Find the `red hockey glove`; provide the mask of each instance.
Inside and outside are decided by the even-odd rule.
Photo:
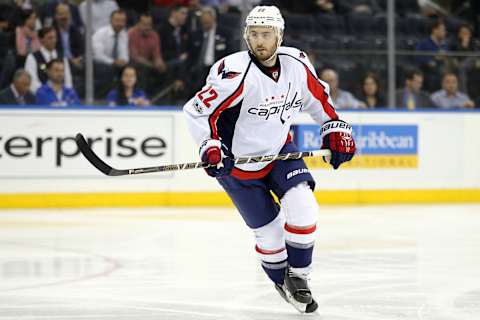
[[[199,151],[201,160],[208,163],[213,166],[205,169],[210,176],[215,177],[219,177],[229,175],[232,170],[234,165],[233,156],[226,146],[222,144],[220,140],[213,139],[209,139],[204,141],[201,145]]]
[[[323,124],[321,130],[322,142],[323,140],[322,149],[330,149],[332,153],[330,160],[330,163],[335,170],[343,163],[351,160],[356,150],[355,143],[352,134],[352,129],[350,125],[341,120],[331,120]]]

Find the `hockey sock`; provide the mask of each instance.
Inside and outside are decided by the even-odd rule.
[[[316,236],[316,223],[318,211],[318,206],[314,197],[313,193],[305,181],[292,188],[287,191],[281,200],[281,210],[286,216],[286,222],[284,226],[286,248],[288,256],[288,262],[291,267],[296,268],[306,268],[310,266],[312,262],[312,258],[314,243]]]
[[[283,284],[285,275],[285,271],[287,267],[287,259],[277,262],[271,262],[261,261],[262,267],[265,272],[270,279],[275,283],[279,284]],[[257,253],[258,251],[258,246],[257,248]],[[285,255],[285,249],[284,251],[283,249],[284,253]]]
[[[285,220],[282,214],[279,213],[275,219],[269,223],[261,227],[254,230],[256,241],[255,249],[261,262],[262,267],[270,279],[274,282],[279,284],[283,283],[284,276],[287,265],[287,252],[285,246],[284,224]]]
[[[291,267],[296,268],[306,268],[310,266],[312,261],[312,257],[314,245],[314,240],[316,225],[311,226],[308,228],[302,228],[302,229],[285,224],[286,236],[286,247],[288,255],[288,262]]]

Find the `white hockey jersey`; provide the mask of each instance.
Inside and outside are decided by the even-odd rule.
[[[338,119],[329,91],[328,84],[318,79],[314,69],[305,53],[295,48],[281,46],[278,51],[279,73],[275,78],[254,58],[246,51],[234,53],[216,62],[211,68],[204,87],[191,99],[185,104],[184,109],[190,131],[198,145],[208,139],[220,139],[231,150],[235,157],[278,154],[286,142],[290,139],[289,131],[296,114],[301,111],[307,111],[315,121],[321,125],[326,121]],[[267,163],[251,163],[236,166],[231,175],[247,178],[257,178],[265,175],[269,167]]]

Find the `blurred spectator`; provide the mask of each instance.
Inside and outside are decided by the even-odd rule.
[[[57,39],[58,39],[56,48],[60,55],[68,59],[71,64],[77,69],[80,69],[82,65],[82,61],[84,53],[84,40],[80,30],[71,20],[70,8],[67,4],[59,3],[55,10],[55,16],[54,27],[57,33]]]
[[[184,62],[187,58],[187,46],[188,34],[181,28],[185,25],[188,14],[188,7],[178,5],[171,8],[167,21],[159,28],[159,33],[162,40],[162,50],[163,56],[167,63],[168,64],[178,64]]]
[[[268,1],[264,0],[259,4],[264,5],[275,5],[279,7],[284,11],[289,13],[300,14],[310,14],[320,12],[320,13],[331,12],[335,12],[335,5],[332,0],[304,0],[300,1],[294,0],[276,0]],[[241,12],[242,10],[242,3],[236,5]],[[247,1],[247,5],[251,6],[250,1]],[[242,1],[238,0],[233,2],[240,2]]]
[[[192,91],[192,95],[200,89],[202,85],[199,83],[198,79],[205,79],[208,74],[210,68],[216,61],[232,52],[231,46],[228,40],[229,36],[228,32],[223,29],[217,27],[216,11],[211,7],[203,7],[201,10],[200,23],[201,21],[201,28],[197,33],[192,34],[192,38],[189,44],[189,57],[188,62],[191,78],[193,82],[191,87]]]
[[[471,52],[475,51],[479,49],[479,45],[478,44],[473,37],[472,32],[473,32],[470,26],[466,24],[462,24],[457,31],[457,35],[451,46],[451,51],[464,52]],[[462,61],[466,59],[466,57],[458,57],[458,61]]]
[[[469,11],[471,19],[472,22],[473,20],[475,34],[478,36],[479,34],[480,36],[480,2],[477,0],[469,0],[469,5],[470,9]]]
[[[185,88],[186,68],[186,61],[188,57],[187,50],[187,46],[189,34],[181,28],[185,25],[188,14],[188,7],[181,5],[176,5],[171,8],[167,21],[160,27],[159,32],[162,42],[161,44],[162,54],[169,69],[169,76],[171,80],[173,92],[176,96],[181,95]]]
[[[9,4],[2,4],[4,3],[0,4],[0,31],[5,31],[9,30],[10,26],[10,20],[9,22],[10,14],[10,13],[13,9],[11,5]]]
[[[32,77],[32,81],[31,88],[32,92],[36,92],[37,89],[48,80],[47,69],[47,63],[54,59],[59,58],[64,60],[64,65],[62,68],[65,72],[64,79],[65,77],[65,86],[72,88],[72,77],[68,60],[60,55],[55,48],[57,44],[57,37],[55,29],[51,27],[45,27],[40,30],[38,34],[40,39],[41,45],[40,50],[37,51],[28,55],[26,60],[25,67]]]
[[[183,5],[187,5],[188,1],[186,0],[182,1],[176,0],[152,0],[152,4],[155,6],[164,7],[170,7],[176,5],[180,3]]]
[[[456,74],[448,72],[443,75],[442,82],[442,90],[437,91],[431,95],[431,98],[436,107],[441,109],[464,108],[474,108],[475,106],[474,102],[469,98],[467,94],[462,93],[458,91],[458,80]]]
[[[109,25],[109,22],[111,22],[111,16],[113,12],[119,9],[118,4],[113,0],[92,0],[92,33],[94,33],[101,28]],[[87,12],[87,4],[85,0],[79,5],[80,14],[82,18],[84,24],[86,24]]]
[[[16,40],[17,66],[24,66],[26,58],[28,54],[35,52],[39,50],[41,45],[36,31],[35,26],[37,15],[35,11],[29,10],[25,10],[23,13],[23,20],[21,26],[16,27],[15,34]]]
[[[437,19],[430,27],[430,36],[427,38],[419,42],[416,47],[416,50],[420,51],[435,52],[440,54],[446,52],[448,48],[446,41],[447,33],[446,26],[443,20]],[[444,58],[440,55],[435,56],[421,56],[417,57],[418,63],[422,65],[425,64],[429,64],[433,66],[436,64],[436,60],[441,60]]]
[[[24,18],[24,12],[25,10],[32,11],[36,11],[30,0],[14,0],[13,2],[13,6],[11,10],[9,19],[10,21],[10,27],[11,27],[13,31],[17,26],[21,26],[23,22]],[[35,22],[35,30],[39,30],[42,26],[41,22],[40,21],[37,16],[37,18]]]
[[[94,57],[96,62],[104,65],[121,67],[128,63],[129,58],[128,45],[128,35],[125,29],[126,25],[126,13],[120,9],[111,13],[110,24],[101,28],[93,35],[92,42]]]
[[[332,69],[324,69],[321,73],[320,78],[324,81],[328,83],[330,87],[330,94],[332,98],[336,108],[341,109],[355,109],[366,108],[366,104],[356,98],[355,98],[353,94],[347,91],[339,89],[339,83],[338,76],[337,72]]]
[[[419,108],[430,108],[434,106],[428,94],[422,91],[421,91],[423,84],[423,75],[421,71],[417,70],[411,70],[406,73],[405,85],[404,89],[398,90],[396,94],[396,103],[398,108],[412,110]]]
[[[367,108],[373,109],[376,108],[382,108],[386,107],[386,103],[385,98],[381,92],[380,93],[380,88],[378,76],[376,74],[369,72],[363,77],[360,99],[366,104]]]
[[[134,12],[137,16],[137,18],[139,14],[145,13],[149,11],[151,7],[151,0],[116,0],[117,3],[119,7],[127,11],[128,12]]]
[[[200,20],[201,14],[202,5],[200,4],[200,0],[190,0],[188,6],[188,13],[187,20],[183,29],[187,30],[188,33],[193,33],[198,32],[201,28]]]
[[[32,1],[30,0],[14,0],[15,5],[23,10],[32,10],[33,8]]]
[[[444,54],[448,49],[446,40],[447,34],[446,25],[442,20],[438,19],[430,26],[430,36],[427,38],[419,42],[416,46],[416,50],[420,52],[431,52],[435,55],[420,55],[416,57],[416,60],[418,65],[426,76],[427,90],[432,90],[439,87],[439,80],[444,71],[447,62],[447,58]]]
[[[64,60],[60,59],[53,59],[47,63],[47,67],[48,81],[39,88],[36,93],[36,103],[41,105],[58,106],[78,105],[80,102],[75,90],[64,85],[64,76],[65,72],[64,67]]]
[[[335,13],[335,4],[333,0],[314,0],[317,10],[315,10],[321,12],[326,13]]]
[[[145,92],[141,89],[136,86],[137,82],[137,74],[134,66],[126,65],[121,69],[117,88],[110,91],[107,96],[107,100],[110,106],[146,106],[150,105],[150,102],[146,96]]]
[[[224,13],[225,11],[239,13],[243,11],[244,10],[250,10],[255,6],[260,4],[261,0],[250,0],[246,1],[242,0],[224,0],[224,4],[220,8],[220,13]],[[315,0],[310,0],[313,1],[317,1]],[[329,1],[331,0],[327,0],[325,1]]]
[[[480,69],[480,60],[478,57],[468,56],[459,56],[455,58],[456,66],[459,72],[459,78],[460,88],[466,92],[467,89],[468,78],[472,81],[478,82],[478,69]],[[463,53],[476,53],[480,48],[477,41],[473,38],[472,33],[473,32],[471,28],[468,24],[464,24],[459,27],[457,32],[457,36],[454,40],[451,46],[451,50],[456,52]],[[469,87],[472,87],[471,83]]]
[[[13,32],[10,31],[10,24],[9,19],[12,6],[7,4],[0,4],[0,89],[7,88],[10,84],[11,78],[16,68],[15,53],[13,49],[12,43],[14,42],[13,37]]]
[[[18,69],[14,74],[12,83],[9,87],[0,92],[0,105],[30,105],[35,103],[35,99],[34,95],[30,92],[31,78],[30,74],[26,70],[22,69]]]
[[[340,13],[351,13],[349,12],[360,13],[373,14],[383,11],[376,0],[338,0],[337,3],[338,9]]]
[[[129,51],[131,61],[139,71],[140,78],[142,80],[142,86],[150,92],[150,88],[152,88],[159,85],[159,80],[162,80],[162,74],[166,71],[167,67],[161,53],[159,36],[153,29],[152,15],[144,13],[140,17],[138,23],[128,31]]]
[[[128,35],[125,28],[127,19],[126,14],[123,10],[119,9],[111,13],[110,24],[101,28],[93,35],[92,40],[93,52],[95,63],[95,90],[97,97],[104,97],[110,88],[110,84],[112,81],[112,75],[118,74],[118,69],[127,64],[129,60],[128,43]]]
[[[419,0],[418,3],[419,8],[422,15],[428,17],[434,17],[445,16],[449,15],[449,13],[443,6],[436,2],[441,2],[437,0],[431,1],[433,0]],[[451,2],[451,0],[447,1]]]
[[[43,21],[45,25],[49,26],[53,24],[54,17],[56,13],[56,10],[59,4],[64,4],[68,6],[71,19],[70,19],[73,26],[78,29],[81,30],[83,26],[83,22],[78,8],[74,1],[68,0],[49,0],[45,5],[43,9]]]

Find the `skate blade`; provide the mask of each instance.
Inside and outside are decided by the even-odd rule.
[[[317,303],[313,301],[309,304],[299,302],[294,299],[292,294],[287,290],[285,290],[279,286],[277,284],[275,287],[285,301],[292,305],[297,310],[302,313],[312,313],[316,311],[318,307]]]

